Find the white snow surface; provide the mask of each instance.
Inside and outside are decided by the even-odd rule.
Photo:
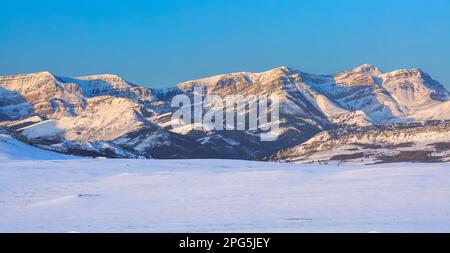
[[[35,147],[25,144],[15,139],[8,135],[0,134],[0,163],[1,163],[5,160],[31,160],[38,159],[36,160],[42,159],[46,160],[57,159],[61,159],[76,158],[73,156],[65,155],[52,152],[48,151]],[[3,169],[3,165],[0,165],[0,170]],[[0,186],[0,192],[1,190],[1,184]]]
[[[0,232],[235,232],[450,232],[450,164],[391,164],[366,166],[346,165],[306,165],[224,160],[115,160],[111,159],[15,160],[11,158],[3,161],[0,165]]]

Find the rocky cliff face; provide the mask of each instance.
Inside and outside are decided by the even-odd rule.
[[[43,72],[11,76],[0,76],[0,126],[21,140],[58,152],[95,156],[145,158],[220,158],[261,159],[265,157],[281,160],[295,160],[314,150],[305,145],[322,134],[344,129],[338,134],[343,138],[354,135],[347,129],[366,129],[371,126],[390,125],[402,123],[426,122],[432,120],[450,120],[450,94],[443,86],[421,70],[400,70],[384,74],[376,67],[366,64],[354,69],[333,75],[315,75],[283,67],[260,73],[242,72],[215,76],[181,83],[175,88],[164,90],[156,90],[135,85],[115,75],[100,75],[72,78],[56,76],[48,72]],[[279,95],[280,121],[279,138],[273,142],[261,142],[254,131],[217,131],[195,130],[191,128],[171,129],[170,120],[175,108],[170,108],[170,101],[177,93],[192,96],[195,87],[202,87],[206,95],[217,95],[223,98],[230,96],[260,96]],[[420,130],[429,131],[428,127]]]
[[[443,162],[450,161],[450,121],[445,122],[411,123],[386,126],[373,126],[335,129],[321,132],[306,142],[294,147],[283,150],[267,158],[267,160],[290,162],[310,163],[314,162],[333,161],[350,161],[360,163],[403,162],[409,161],[418,162]]]

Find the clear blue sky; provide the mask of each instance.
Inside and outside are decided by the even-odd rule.
[[[283,65],[313,73],[332,73],[354,67],[363,63],[371,63],[386,71],[402,68],[422,68],[450,89],[450,1],[446,0],[241,0],[206,0],[94,1],[59,1],[55,0],[17,1],[0,1],[0,75],[48,70],[61,76],[73,76],[103,73],[118,74],[135,83],[152,87],[163,87],[172,86],[181,81],[228,72],[243,71],[262,71]]]

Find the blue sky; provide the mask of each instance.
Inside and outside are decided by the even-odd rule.
[[[52,1],[48,0],[32,1],[1,1],[0,30],[0,75],[40,71],[46,70],[62,76],[73,76],[104,73],[118,74],[135,83],[152,87],[167,87],[183,81],[216,74],[239,71],[263,71],[282,65],[314,73],[332,73],[370,62],[385,71],[401,68],[422,68],[450,89],[450,0],[238,0],[208,0],[94,1]]]

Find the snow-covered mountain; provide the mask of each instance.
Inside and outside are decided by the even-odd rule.
[[[334,123],[367,125],[371,123],[384,124],[393,122],[416,121],[439,119],[450,119],[449,103],[450,93],[440,84],[420,69],[409,69],[383,73],[377,68],[371,65],[365,64],[354,69],[333,75],[316,75],[293,70],[286,67],[282,67],[261,73],[238,73],[222,75],[182,83],[177,86],[184,91],[191,91],[194,86],[202,86],[211,94],[227,95],[234,94],[256,94],[277,93],[284,97],[282,111],[285,113],[314,119],[322,123]],[[348,121],[350,116],[352,121]]]
[[[267,158],[269,160],[289,162],[311,163],[315,162],[332,161],[348,161],[367,164],[389,162],[404,162],[408,161],[419,162],[446,162],[450,161],[450,122],[439,123],[435,122],[431,122],[426,124],[411,123],[388,126],[374,126],[336,129],[321,132],[306,142],[294,147],[283,150]]]
[[[0,77],[0,115],[2,120],[0,125],[13,132],[21,138],[41,147],[59,152],[93,156],[100,156],[128,158],[148,158],[152,157],[167,158],[171,157],[186,158],[195,155],[189,147],[192,141],[174,133],[162,129],[147,119],[155,115],[150,104],[156,100],[153,90],[134,85],[116,76],[110,75],[100,75],[76,78],[68,78],[55,76],[48,72],[41,72],[21,75]]]
[[[366,64],[354,69],[333,75],[318,75],[306,73],[285,67],[281,67],[260,73],[243,72],[220,75],[181,83],[175,88],[164,90],[151,89],[135,85],[115,75],[100,75],[72,78],[56,76],[48,72],[43,72],[10,76],[0,76],[0,127],[17,138],[43,148],[65,153],[94,156],[141,158],[223,158],[260,159],[267,157],[286,159],[278,152],[290,152],[318,135],[339,129],[366,129],[371,126],[390,125],[401,123],[426,122],[432,120],[450,120],[450,93],[438,82],[421,70],[413,69],[384,73],[374,66]],[[172,96],[179,94],[192,95],[196,86],[202,87],[206,94],[224,97],[234,95],[277,95],[280,99],[280,135],[276,142],[263,142],[251,131],[214,131],[194,130],[188,127],[172,129],[169,121],[175,109],[170,107]],[[352,134],[347,131],[341,131],[341,137]],[[421,131],[429,131],[428,127]]]
[[[450,211],[450,172],[448,164],[387,164],[368,166],[330,164],[326,166],[315,164],[303,165],[249,161],[223,160],[153,160],[93,159],[43,160],[27,161],[2,160],[0,167],[0,233],[7,233],[65,233],[69,232],[92,233],[142,232],[197,233],[219,232],[224,233],[264,233],[335,232],[360,233],[425,232],[450,233],[450,221],[448,215]]]

